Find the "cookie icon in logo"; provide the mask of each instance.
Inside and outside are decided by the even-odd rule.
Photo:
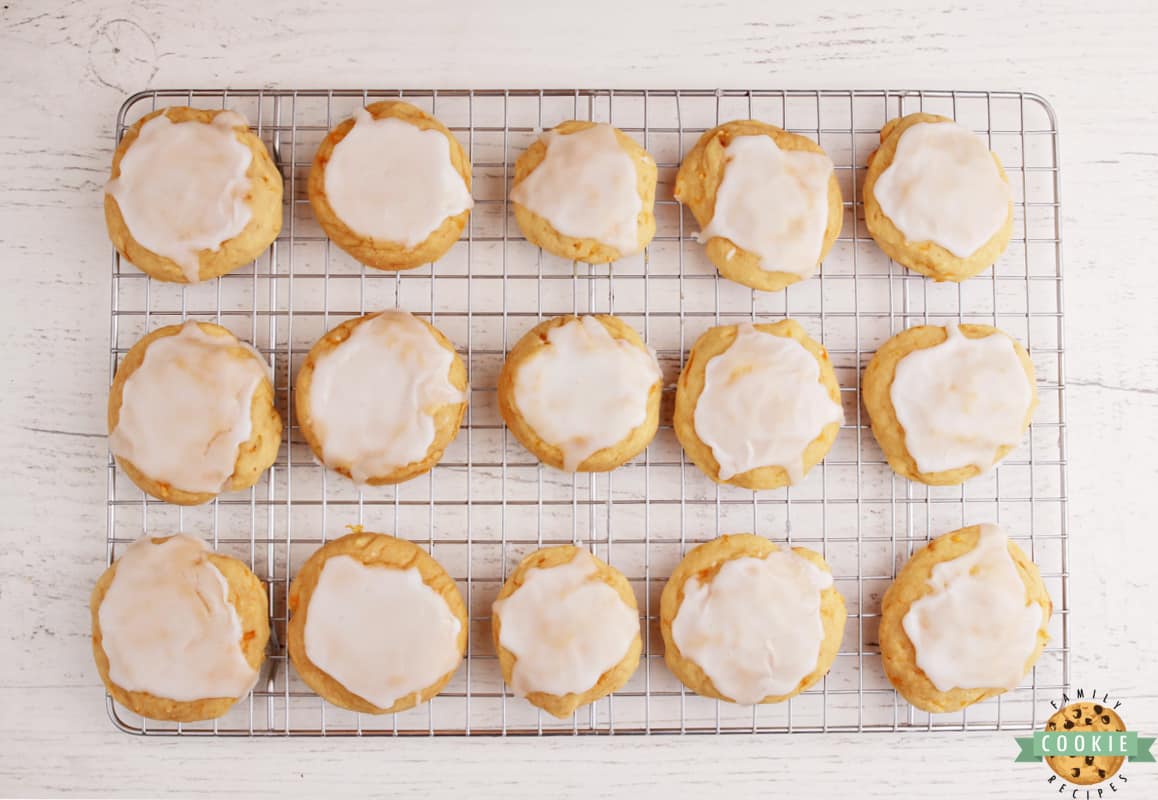
[[[1052,715],[1046,723],[1046,731],[1053,732],[1111,731],[1122,732],[1126,730],[1123,720],[1112,708],[1093,702],[1078,702],[1066,706]],[[1045,756],[1045,761],[1056,774],[1075,785],[1092,785],[1108,780],[1118,772],[1125,760],[1124,756],[1116,755]]]

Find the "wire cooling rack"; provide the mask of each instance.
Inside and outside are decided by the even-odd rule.
[[[230,108],[244,113],[277,160],[285,179],[285,224],[276,242],[251,266],[196,287],[156,282],[113,255],[110,376],[129,347],[148,331],[189,318],[217,321],[257,347],[272,363],[278,405],[288,425],[278,462],[254,488],[190,509],[146,498],[109,459],[107,559],[140,535],[186,531],[245,561],[268,584],[273,632],[268,661],[252,694],[219,721],[184,725],[143,720],[108,699],[110,717],[121,730],[138,734],[237,735],[589,734],[1029,729],[1036,726],[1043,702],[1068,684],[1066,465],[1058,147],[1055,114],[1042,98],[1026,93],[946,91],[410,91],[172,90],[143,92],[128,98],[117,117],[117,138],[141,115],[167,104]],[[289,580],[314,549],[354,524],[417,541],[455,576],[470,609],[468,657],[444,692],[424,706],[393,716],[358,715],[326,704],[297,679],[283,649]],[[749,531],[823,552],[850,610],[843,645],[827,678],[783,704],[742,708],[685,692],[663,663],[657,611],[664,580],[688,548],[724,533]],[[966,524],[999,521],[1038,563],[1055,605],[1050,644],[1023,687],[959,713],[933,715],[913,709],[894,693],[883,673],[877,637],[880,597],[909,554],[930,538]],[[312,342],[347,318],[396,305],[429,319],[455,341],[469,368],[471,404],[461,433],[433,472],[398,486],[359,490],[315,464],[292,417],[292,380]],[[846,421],[829,456],[796,487],[759,493],[714,484],[685,459],[669,424],[675,381],[691,342],[713,324],[793,317],[829,349],[841,384]],[[859,399],[861,371],[882,341],[912,324],[992,323],[1026,344],[1037,370],[1040,405],[1025,443],[991,473],[957,487],[928,487],[894,476],[873,439]],[[476,204],[462,239],[437,264],[398,274],[363,268],[325,238],[310,211],[304,187],[316,146],[331,127],[368,102],[398,96],[437,115],[461,141],[472,162]],[[818,275],[778,293],[759,293],[720,278],[692,236],[698,228],[670,194],[679,161],[705,129],[734,118],[758,118],[815,139],[833,159],[845,200],[844,230]],[[497,408],[495,382],[506,350],[539,320],[562,313],[615,313],[641,332],[658,354],[667,381],[661,429],[646,453],[611,473],[570,475],[544,468],[504,430]],[[509,569],[534,548],[564,541],[588,546],[631,579],[643,618],[643,663],[625,688],[559,722],[505,689],[490,640],[489,607]],[[938,284],[891,263],[867,236],[860,199],[865,163],[886,120],[920,110],[943,114],[984,135],[1007,169],[1015,201],[1014,237],[995,267],[961,284]],[[571,117],[612,122],[647,148],[658,161],[657,235],[644,254],[609,265],[574,263],[541,252],[522,238],[506,203],[514,160],[543,130]]]

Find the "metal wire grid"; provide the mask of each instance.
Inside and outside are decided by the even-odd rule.
[[[220,721],[182,725],[144,720],[107,699],[110,718],[123,731],[140,734],[225,735],[368,735],[790,732],[1025,729],[1036,727],[1041,703],[1068,685],[1067,519],[1061,251],[1057,130],[1052,108],[1038,95],[1008,92],[914,91],[643,90],[429,91],[157,90],[130,96],[117,116],[117,138],[141,115],[168,104],[231,108],[243,112],[274,155],[285,177],[285,225],[275,244],[251,266],[203,285],[183,286],[154,282],[113,254],[110,377],[127,348],[148,331],[189,318],[213,320],[254,344],[273,364],[278,405],[286,422],[285,446],[272,470],[253,488],[196,508],[178,508],[145,497],[109,459],[107,558],[141,535],[183,531],[209,538],[216,549],[244,559],[268,585],[274,633],[268,661],[254,692]],[[326,705],[297,679],[282,647],[289,580],[310,552],[354,523],[424,544],[458,581],[470,611],[468,657],[446,690],[426,706],[388,717],[361,715]],[[657,601],[665,579],[688,548],[726,532],[742,530],[817,549],[827,557],[850,612],[844,642],[831,672],[820,684],[784,704],[750,708],[718,703],[686,692],[663,665]],[[1001,522],[1039,565],[1055,604],[1050,643],[1026,686],[960,713],[937,715],[917,711],[898,698],[884,677],[876,638],[880,596],[910,553],[934,535],[984,520]],[[469,368],[471,400],[463,430],[439,467],[407,484],[361,491],[315,464],[292,417],[292,379],[313,340],[348,317],[397,305],[431,320],[456,342]],[[684,458],[669,424],[674,381],[694,338],[714,324],[788,316],[797,320],[829,349],[841,381],[846,422],[829,457],[794,488],[758,493],[714,485]],[[959,487],[924,487],[893,475],[872,437],[859,400],[861,371],[881,341],[912,324],[992,323],[1026,343],[1037,370],[1041,403],[1026,442],[995,471]],[[368,101],[400,97],[437,115],[459,138],[472,160],[476,205],[463,238],[438,264],[398,274],[364,268],[328,242],[310,214],[304,185],[316,145],[331,127]],[[817,276],[779,293],[758,293],[719,278],[692,237],[696,224],[670,196],[678,161],[705,129],[734,118],[758,118],[814,138],[833,159],[845,199],[844,232]],[[610,474],[570,476],[544,468],[508,435],[497,412],[494,383],[505,352],[531,326],[558,313],[615,313],[637,328],[658,353],[666,378],[664,424],[645,454]],[[489,607],[508,571],[531,549],[565,541],[585,545],[625,573],[638,593],[645,647],[641,667],[626,688],[560,722],[511,695],[503,684],[490,640]],[[995,267],[963,284],[937,284],[892,264],[866,236],[858,187],[884,121],[917,110],[944,114],[985,135],[1009,174],[1015,198],[1014,241]],[[657,236],[643,255],[610,265],[575,264],[543,253],[522,239],[506,204],[512,163],[539,132],[569,118],[608,120],[645,145],[658,161]]]

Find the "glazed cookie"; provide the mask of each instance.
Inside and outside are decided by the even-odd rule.
[[[467,610],[453,578],[427,553],[408,541],[359,530],[323,545],[304,563],[290,586],[287,652],[301,679],[322,698],[344,709],[373,714],[397,713],[429,700],[447,684],[460,664],[467,645]]]
[[[620,689],[637,669],[642,647],[637,603],[630,585],[622,573],[577,546],[565,545],[539,549],[522,560],[503,586],[493,605],[493,637],[504,679],[516,694],[561,719],[569,716],[578,708]]]
[[[951,712],[1015,688],[1037,660],[1049,637],[1046,629],[1053,607],[1037,568],[997,525],[976,525],[942,535],[915,553],[900,571],[883,597],[879,639],[886,674],[899,693],[911,704],[928,712]]]
[[[831,448],[843,419],[839,386],[827,351],[790,319],[771,324],[741,324],[711,328],[694,343],[678,382],[673,423],[677,437],[694,464],[715,481],[755,490],[777,488],[800,482]]]
[[[931,485],[955,485],[988,471],[1019,444],[1029,425],[1037,403],[1034,367],[1025,349],[1008,335],[986,324],[911,327],[885,342],[873,357],[865,371],[862,392],[874,435],[894,471],[903,477]]]
[[[317,458],[325,465],[360,484],[377,485],[399,483],[431,470],[458,432],[468,402],[467,372],[452,343],[432,325],[398,309],[348,320],[326,334],[311,349],[294,383],[296,411],[302,433]]]
[[[1111,708],[1092,702],[1077,702],[1064,707],[1052,715],[1047,722],[1046,729],[1050,731],[1126,731],[1125,724],[1118,714]],[[1123,756],[1087,755],[1083,756],[1046,756],[1045,760],[1056,774],[1077,785],[1093,785],[1112,778],[1122,766],[1125,760]]]
[[[514,181],[510,196],[516,221],[528,241],[558,256],[588,263],[607,263],[642,251],[655,234],[654,206],[657,178],[656,160],[631,138],[609,124],[574,120],[561,123],[533,144],[516,160]]]
[[[747,286],[773,292],[814,274],[840,233],[843,219],[843,200],[832,162],[815,141],[756,120],[735,120],[706,131],[684,159],[676,177],[674,197],[689,208],[702,230],[697,238],[706,245],[707,255],[723,276]]]
[[[910,269],[940,281],[962,281],[990,267],[1007,247],[1012,234],[1013,210],[1008,179],[996,154],[990,152],[985,140],[947,118],[918,112],[891,121],[880,131],[881,145],[869,158],[863,193],[866,225],[872,237],[889,257]]]
[[[183,535],[140,539],[129,546],[99,579],[91,595],[92,642],[94,658],[102,681],[115,701],[144,717],[166,721],[189,722],[221,717],[253,688],[264,660],[269,631],[267,595],[263,584],[242,561],[210,551],[203,540]]]
[[[472,209],[470,161],[455,137],[441,122],[412,105],[399,101],[380,101],[363,108],[329,132],[318,149],[308,179],[308,196],[315,215],[328,237],[357,260],[369,266],[386,270],[407,270],[439,259],[458,240]]]
[[[663,380],[655,355],[632,328],[612,315],[564,316],[542,322],[522,337],[509,354],[497,381],[500,413],[515,437],[543,463],[570,472],[611,471],[643,451],[656,433]]]
[[[246,118],[232,111],[172,107],[150,112],[127,130],[115,151],[110,180],[105,189],[105,217],[111,241],[125,259],[155,279],[189,284],[211,279],[250,263],[268,247],[281,230],[283,185],[281,175],[261,140],[249,130]]]
[[[211,323],[191,321],[158,329],[137,342],[122,359],[115,374],[108,403],[109,448],[128,477],[147,494],[170,503],[189,506],[208,502],[223,491],[237,491],[253,486],[276,459],[283,425],[275,406],[268,365],[253,348],[234,337],[227,329]]]
[[[839,650],[847,616],[843,597],[834,589],[830,569],[820,555],[803,547],[784,549],[753,533],[722,536],[692,549],[676,568],[662,591],[660,625],[665,647],[665,663],[682,683],[699,695],[742,704],[779,703],[809,688],[828,672]]]

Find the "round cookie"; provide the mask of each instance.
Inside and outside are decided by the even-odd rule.
[[[326,191],[326,170],[335,148],[354,128],[356,120],[351,117],[333,128],[318,147],[308,179],[308,196],[315,215],[326,234],[333,242],[363,264],[383,270],[407,270],[435,261],[444,255],[459,238],[469,217],[470,208],[448,217],[421,242],[412,246],[399,242],[376,238],[359,233],[340,218],[331,204]],[[472,184],[470,161],[462,147],[449,129],[438,120],[415,106],[401,101],[379,101],[364,108],[374,120],[396,118],[424,131],[432,130],[441,133],[448,141],[451,166],[463,178],[468,194]]]
[[[103,646],[104,637],[100,622],[100,608],[116,575],[118,562],[114,562],[99,578],[92,592],[90,602],[93,654],[99,674],[109,693],[119,704],[144,717],[151,719],[178,722],[191,722],[218,718],[226,714],[240,698],[236,697],[207,698],[189,701],[179,701],[142,691],[130,691],[116,684],[110,677],[110,662]],[[246,662],[256,672],[264,662],[266,645],[269,637],[269,608],[265,586],[244,563],[234,558],[213,552],[207,552],[206,557],[224,578],[228,586],[228,601],[235,609],[242,625],[242,635],[238,645]],[[159,545],[175,537],[152,537],[149,541],[154,545]]]
[[[705,388],[707,364],[712,358],[726,352],[738,336],[737,325],[712,327],[697,339],[690,352],[678,381],[673,422],[675,433],[688,456],[698,468],[714,481],[754,490],[774,489],[789,485],[791,481],[787,470],[780,466],[763,466],[740,473],[725,480],[719,479],[720,467],[710,446],[698,436],[694,423],[696,405]],[[791,319],[773,323],[763,323],[753,326],[759,331],[793,339],[805,348],[816,360],[820,369],[820,380],[832,402],[841,405],[840,388],[827,350],[808,336],[800,325]],[[841,427],[838,421],[824,426],[820,433],[803,451],[803,469],[805,473],[821,461],[831,448]]]
[[[255,260],[276,238],[282,226],[283,184],[281,174],[263,143],[242,120],[233,129],[237,140],[251,152],[252,159],[245,174],[250,183],[244,199],[251,213],[249,221],[239,233],[223,242],[217,248],[200,250],[197,256],[198,280],[203,281],[221,276]],[[154,252],[138,242],[129,229],[117,200],[106,190],[104,201],[105,217],[110,239],[122,257],[156,280],[187,283],[191,280],[183,267],[171,258]],[[210,124],[220,115],[231,112],[180,107],[171,107],[154,111],[141,118],[126,131],[115,151],[110,178],[111,183],[120,177],[122,160],[140,135],[142,126],[162,114],[174,123],[195,122]]]
[[[507,356],[499,376],[497,390],[500,412],[506,424],[519,442],[544,463],[557,469],[564,469],[564,454],[561,448],[544,440],[528,422],[518,407],[515,398],[515,385],[517,372],[527,361],[550,345],[548,337],[551,330],[581,319],[571,314],[542,321],[521,338]],[[620,441],[610,446],[599,449],[581,461],[575,471],[596,472],[612,470],[633,458],[643,451],[654,437],[658,428],[663,381],[661,376],[652,385],[647,398],[646,418]],[[645,353],[649,352],[644,342],[633,328],[618,318],[610,315],[591,315],[603,326],[613,339],[627,342]]]
[[[921,472],[905,444],[905,432],[898,419],[891,397],[891,391],[898,363],[912,352],[941,344],[949,337],[945,328],[938,326],[916,326],[905,330],[886,341],[873,356],[865,371],[862,386],[863,401],[870,418],[873,434],[894,471],[905,478],[931,485],[956,485],[981,474],[982,470],[975,465],[928,473]],[[1032,399],[1025,418],[1023,431],[1028,428],[1038,401],[1033,363],[1022,345],[1010,337],[1017,355],[1023,366],[1032,391]],[[991,326],[978,324],[961,324],[958,329],[967,338],[978,339],[1003,332]],[[995,464],[1015,448],[1011,444],[996,449]]]
[[[250,409],[251,432],[247,440],[239,445],[234,470],[220,491],[239,491],[253,486],[276,459],[283,430],[281,417],[276,411],[273,384],[267,375],[257,386],[253,394]],[[126,381],[141,367],[149,346],[158,340],[179,334],[184,325],[172,325],[155,330],[138,341],[125,355],[118,366],[110,391],[107,415],[108,429],[111,434],[118,426]],[[130,461],[118,455],[117,463],[134,484],[150,496],[176,505],[198,505],[208,502],[217,496],[217,492],[186,491],[146,474]],[[262,369],[268,372],[268,368],[249,346],[236,339],[229,330],[212,323],[197,321],[196,326],[211,337],[226,337],[234,343],[229,354],[238,359],[253,359],[262,364]]]
[[[1046,723],[1046,731],[1125,731],[1126,727],[1122,719],[1113,709],[1094,702],[1082,702],[1071,704],[1055,712]],[[1099,783],[1114,777],[1125,761],[1125,756],[1087,755],[1083,756],[1046,756],[1045,761],[1057,775],[1076,785],[1090,785]]]
[[[709,226],[715,212],[716,196],[724,177],[726,163],[725,149],[731,141],[740,136],[769,136],[783,151],[801,151],[826,155],[821,147],[808,138],[756,120],[734,120],[706,131],[683,160],[677,173],[674,191],[675,198],[689,208],[701,229]],[[715,236],[706,241],[705,252],[722,276],[746,286],[763,291],[778,291],[803,279],[802,275],[781,271],[771,271],[762,269],[759,255],[740,247],[725,237]],[[834,172],[828,183],[828,218],[817,263],[823,261],[838,237],[843,224],[843,201],[839,183]]]
[[[511,204],[517,224],[524,235],[532,244],[561,257],[592,264],[609,263],[624,256],[618,248],[592,238],[577,238],[561,233],[546,219],[513,199]],[[642,206],[637,216],[637,230],[638,250],[642,250],[653,238],[656,228],[654,209],[658,172],[655,160],[645,149],[620,130],[613,128],[616,140],[634,163],[637,176],[637,190]],[[516,160],[512,190],[520,185],[547,157],[548,146],[544,138],[539,138]],[[551,132],[564,136],[595,127],[599,122],[571,120],[558,124]]]
[[[368,314],[344,322],[328,332],[312,346],[295,380],[295,409],[300,429],[315,456],[325,464],[324,443],[316,428],[310,397],[315,370],[319,359],[331,353],[348,340],[358,327],[379,316],[379,314]],[[434,437],[423,458],[393,469],[389,473],[369,476],[364,483],[371,485],[384,485],[400,483],[427,472],[441,459],[446,448],[456,438],[468,404],[464,401],[440,404],[433,412]],[[449,384],[465,393],[467,389],[467,370],[449,338],[431,324],[417,317],[410,317],[425,327],[441,347],[452,355],[448,376]],[[351,471],[347,466],[337,465],[330,467],[351,480]]]
[[[1012,234],[1013,220],[1013,206],[1011,201],[1005,223],[988,241],[967,257],[961,257],[933,241],[909,241],[904,234],[884,212],[874,192],[874,188],[881,175],[892,164],[902,133],[917,123],[955,123],[951,119],[934,114],[916,113],[889,121],[880,132],[881,145],[869,157],[863,192],[866,225],[872,238],[890,258],[908,268],[939,281],[962,281],[983,271],[992,265],[1008,246]],[[996,154],[991,154],[1001,178],[1008,185],[1008,178]]]
[[[883,665],[890,682],[909,703],[923,710],[935,713],[952,712],[1005,692],[1005,688],[955,688],[941,692],[918,665],[915,647],[904,629],[903,621],[913,603],[933,591],[929,583],[934,565],[961,557],[979,545],[982,526],[975,525],[939,536],[912,555],[886,591],[882,601],[881,617],[878,633]],[[1040,655],[1049,637],[1046,629],[1052,610],[1052,603],[1036,566],[1014,542],[1008,541],[1008,550],[1026,590],[1028,599],[1042,606],[1042,619],[1035,648],[1025,664],[1024,672],[1028,673]]]
[[[663,589],[660,608],[660,626],[665,648],[664,659],[668,667],[682,683],[697,694],[729,702],[736,702],[719,690],[701,666],[683,654],[673,639],[672,628],[685,597],[685,585],[693,577],[703,584],[709,583],[727,562],[744,557],[764,558],[782,548],[763,537],[752,534],[722,535],[691,550],[676,567]],[[831,668],[842,642],[847,614],[844,597],[831,585],[821,591],[819,610],[823,633],[815,668],[801,679],[794,689],[784,694],[764,696],[758,703],[778,703],[797,695],[820,680]],[[803,547],[793,547],[791,551],[826,573],[831,573],[828,565],[820,554]]]
[[[313,662],[306,651],[306,627],[312,598],[327,560],[339,556],[348,556],[366,566],[398,570],[416,569],[424,585],[440,596],[459,623],[456,646],[460,656],[466,652],[468,630],[466,607],[454,580],[429,554],[411,542],[386,535],[357,530],[325,544],[311,555],[299,570],[291,584],[288,602],[290,615],[286,630],[288,654],[299,676],[318,695],[337,706],[362,713],[383,714],[400,712],[427,701],[439,693],[457,670],[458,664],[420,690],[411,692],[387,707],[380,707],[353,692]],[[381,609],[382,613],[395,614],[399,609]]]
[[[580,706],[589,704],[623,687],[638,667],[642,649],[642,640],[638,632],[620,661],[602,673],[595,684],[583,692],[571,692],[561,695],[538,691],[527,692],[526,700],[558,718],[567,718]],[[582,550],[572,544],[541,548],[525,557],[507,579],[496,598],[496,603],[507,599],[523,586],[529,571],[535,569],[546,569],[570,563]],[[638,613],[637,602],[629,582],[620,571],[591,555],[596,567],[596,577],[615,591],[626,606]],[[492,616],[492,637],[504,681],[512,686],[517,656],[501,644],[502,615],[497,609]]]

